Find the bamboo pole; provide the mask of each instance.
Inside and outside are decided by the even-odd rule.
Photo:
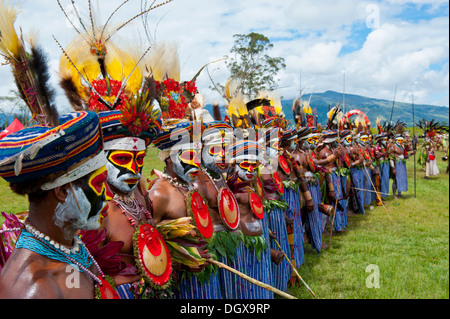
[[[231,272],[249,282],[272,292],[278,295],[287,299],[298,299],[298,298],[277,289],[269,285],[259,281],[246,275],[243,273],[220,262],[213,259],[208,259],[207,261],[219,267]]]
[[[384,195],[391,195],[389,194],[380,192],[368,190],[358,188],[354,187],[350,187],[353,189],[361,191],[365,191],[379,194]]]
[[[285,258],[291,266],[293,269],[295,273],[300,280],[305,286],[310,293],[312,294],[315,299],[319,299],[318,298],[316,295],[303,279],[298,272],[296,268],[292,263],[283,250],[276,238],[272,238],[275,242],[278,247],[283,254]],[[271,235],[274,237],[272,231],[269,230]]]
[[[364,165],[364,168],[366,172],[367,176],[371,183],[373,188],[376,189],[375,185],[374,185],[370,176],[368,172],[367,166],[366,168]],[[385,211],[385,212],[389,218],[392,223],[393,223],[393,221],[386,208],[382,201],[381,202],[383,207]]]

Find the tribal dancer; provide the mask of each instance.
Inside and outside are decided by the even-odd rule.
[[[201,136],[203,127],[200,122],[192,121],[181,121],[176,124],[172,124],[163,128],[159,136],[153,143],[160,149],[160,159],[166,164],[164,173],[158,173],[158,178],[152,182],[148,195],[154,206],[153,219],[156,225],[182,220],[189,218],[195,228],[194,237],[190,241],[190,247],[182,247],[175,241],[169,245],[176,250],[171,249],[171,255],[174,261],[177,275],[175,297],[179,299],[221,299],[221,290],[217,276],[211,277],[206,283],[191,273],[201,273],[207,265],[205,258],[210,258],[205,249],[207,242],[213,237],[213,224],[208,207],[203,196],[197,191],[195,181],[199,177],[202,152]]]
[[[230,147],[229,154],[231,162],[227,182],[238,202],[240,213],[239,229],[242,233],[235,248],[235,261],[230,261],[229,265],[253,278],[270,285],[272,284],[271,267],[271,251],[269,245],[268,219],[264,211],[263,200],[260,196],[262,189],[261,183],[255,177],[263,155],[261,146],[256,142],[257,136],[248,107],[254,108],[258,105],[252,103],[246,104],[241,94],[226,93],[229,98],[228,114],[234,129],[235,141]],[[274,294],[239,278],[222,271],[220,272],[222,285],[226,294],[225,299],[272,299]],[[231,79],[227,84],[234,83]]]
[[[270,240],[271,247],[273,286],[282,291],[286,291],[288,282],[290,278],[292,270],[291,266],[286,258],[291,260],[291,253],[286,224],[286,217],[287,203],[282,199],[285,189],[277,171],[278,156],[280,151],[279,146],[279,142],[280,128],[276,125],[272,126],[269,122],[275,120],[269,120],[263,126],[268,125],[268,128],[264,129],[265,135],[265,142],[259,142],[266,146],[264,160],[259,173],[261,177],[264,190],[264,195],[265,211],[268,219],[269,229],[271,233]]]
[[[281,151],[279,158],[279,175],[285,186],[285,190],[283,198],[289,206],[287,210],[287,225],[289,238],[289,242],[291,246],[291,255],[293,266],[298,269],[304,262],[304,243],[303,228],[301,214],[300,192],[297,174],[300,174],[298,165],[291,153],[295,151],[296,147],[295,141],[298,131],[295,127],[289,127],[282,131],[281,142],[280,141]],[[290,284],[293,285],[298,279],[294,272],[291,276]]]
[[[101,230],[105,233],[103,243],[121,243],[122,247],[120,251],[122,264],[126,265],[125,270],[112,275],[121,299],[149,298],[154,297],[163,298],[168,296],[164,290],[169,286],[172,272],[168,248],[154,227],[152,220],[152,205],[146,196],[147,190],[142,174],[146,150],[150,143],[158,134],[161,128],[161,112],[155,100],[155,84],[152,75],[144,76],[144,68],[139,65],[140,59],[134,58],[130,52],[120,51],[105,31],[105,39],[96,40],[95,33],[85,33],[70,44],[61,57],[60,66],[61,82],[66,94],[74,109],[80,108],[99,112],[100,119],[107,158],[108,183],[114,195],[107,210],[103,215]],[[157,253],[159,247],[165,254],[165,263],[156,264],[155,259],[147,258],[144,263],[139,262],[141,251],[145,246],[149,254]],[[139,242],[136,238],[142,232],[146,232],[145,242]],[[91,233],[84,238],[93,238]],[[93,48],[89,43],[97,43]],[[148,249],[153,241],[152,249]],[[153,274],[152,269],[158,270]]]
[[[214,121],[216,122],[206,123],[202,138],[202,143],[203,149],[202,156],[201,171],[198,178],[194,183],[198,188],[199,192],[204,196],[208,204],[213,226],[214,235],[211,241],[208,245],[208,253],[215,255],[214,258],[221,261],[226,264],[235,260],[236,248],[237,245],[234,239],[240,238],[239,226],[240,218],[240,212],[238,203],[233,193],[228,186],[227,182],[227,173],[230,165],[229,160],[228,151],[233,138],[233,127],[226,123],[221,121]],[[223,271],[209,266],[208,269],[214,271],[211,275],[213,279],[207,279],[218,283],[220,290],[218,297],[222,296],[225,299],[228,295],[228,291],[233,289],[232,285],[223,286],[220,280],[219,272]],[[235,275],[230,274],[230,277]]]
[[[391,171],[393,175],[393,180],[392,189],[394,198],[403,197],[401,193],[408,191],[408,184],[406,166],[406,159],[408,159],[410,155],[413,155],[416,151],[410,154],[403,148],[404,136],[403,138],[404,125],[399,122],[395,128],[394,142],[390,148],[391,157],[390,162]]]
[[[436,148],[436,144],[433,140],[435,139],[437,135],[443,131],[443,127],[438,124],[435,120],[427,121],[424,119],[417,124],[419,128],[423,129],[426,137],[423,146],[421,158],[424,158],[425,166],[425,179],[427,179],[431,176],[439,175],[439,170],[436,163],[436,154],[435,152]],[[410,151],[410,150],[405,147],[406,151]]]
[[[236,183],[242,183],[238,190],[234,193],[239,205],[240,213],[240,229],[243,235],[243,239],[237,248],[236,255],[240,254],[241,266],[235,262],[237,269],[253,278],[269,285],[272,285],[271,265],[271,252],[268,241],[268,234],[264,234],[264,229],[268,229],[267,218],[264,222],[265,214],[262,198],[258,195],[254,185],[255,181],[255,175],[260,164],[263,149],[256,141],[244,136],[244,138],[237,138],[236,142],[231,145],[230,150],[231,165],[230,170],[230,175],[237,179]],[[239,278],[236,284],[233,298],[254,299],[273,299],[273,293],[255,285],[249,283]],[[229,293],[229,278],[222,277],[224,287]]]
[[[315,133],[315,128],[302,128],[298,134],[298,150],[300,170],[304,173],[304,178],[306,182],[309,193],[304,192],[303,195],[307,211],[304,211],[303,218],[305,227],[305,231],[309,239],[310,244],[316,251],[320,253],[322,249],[326,249],[327,245],[322,240],[323,227],[322,220],[322,214],[319,209],[321,202],[321,194],[319,178],[316,175],[318,168],[314,163],[311,151],[316,147],[316,141],[318,141],[318,137]]]
[[[363,202],[366,206],[371,204],[373,200],[372,196],[373,192],[372,181],[372,173],[370,168],[372,159],[370,153],[370,136],[366,129],[360,133],[357,139],[357,143],[359,144],[361,154],[364,160],[363,161],[361,171],[362,169],[362,189],[364,189],[363,194]]]
[[[343,147],[338,142],[338,132],[329,130],[322,132],[322,140],[323,146],[319,153],[319,159],[323,161],[325,160],[327,164],[325,164],[329,172],[330,173],[325,174],[326,198],[325,202],[335,207],[335,211],[334,216],[330,216],[328,219],[329,226],[332,226],[334,218],[334,230],[338,232],[343,231],[346,225],[347,217],[343,208],[339,200],[343,198],[342,186],[340,182],[339,169],[337,162],[344,151]],[[324,165],[320,161],[318,165]]]
[[[8,28],[0,30],[0,51],[12,65],[15,79],[22,97],[38,124],[9,135],[0,141],[0,176],[8,182],[13,192],[22,195],[27,195],[29,203],[28,216],[24,224],[18,223],[17,227],[21,232],[14,249],[2,269],[0,283],[0,298],[29,299],[88,299],[96,297],[111,298],[117,296],[91,253],[76,234],[80,230],[98,229],[99,225],[99,215],[106,209],[110,191],[106,184],[106,158],[104,153],[98,116],[92,112],[76,112],[59,116],[53,103],[53,92],[48,83],[49,77],[45,57],[41,49],[33,44],[29,53],[13,28],[17,10],[0,2],[0,19],[8,24]],[[79,279],[79,289],[73,289],[67,284],[68,273]],[[9,42],[3,39],[14,40]]]
[[[377,165],[379,172],[378,178],[375,176],[375,184],[377,191],[381,194],[377,195],[377,206],[382,205],[382,199],[387,197],[389,193],[389,165],[387,145],[387,133],[383,132],[375,136],[375,142],[374,151]]]
[[[281,131],[286,125],[286,121],[283,116],[282,112],[281,103],[277,97],[273,94],[265,93],[260,94],[261,99],[252,102],[258,104],[253,113],[253,117],[258,126],[258,142],[265,147],[264,157],[261,163],[256,180],[260,180],[262,185],[259,196],[264,199],[264,204],[265,216],[263,220],[263,224],[265,235],[270,233],[270,239],[266,235],[266,241],[270,242],[271,250],[271,257],[272,261],[271,266],[273,282],[273,286],[282,291],[286,291],[292,268],[289,262],[291,254],[286,225],[286,210],[288,206],[286,202],[282,199],[285,189],[277,171],[280,168],[278,164],[280,151],[279,144]]]
[[[353,187],[357,189],[355,196],[356,206],[352,208],[354,208],[357,212],[361,214],[365,214],[364,201],[364,153],[362,146],[360,146],[364,143],[360,140],[360,133],[356,133],[353,137],[353,147],[351,147],[350,158],[352,162],[350,171]]]

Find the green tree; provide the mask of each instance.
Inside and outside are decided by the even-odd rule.
[[[231,77],[240,81],[240,86],[238,89],[243,95],[251,99],[255,97],[258,92],[262,90],[273,90],[277,88],[277,82],[274,78],[280,69],[285,69],[286,65],[283,58],[279,57],[272,57],[268,55],[268,51],[274,46],[267,37],[261,34],[252,32],[246,35],[238,34],[234,34],[234,45],[230,51],[233,56],[226,64],[231,73]]]

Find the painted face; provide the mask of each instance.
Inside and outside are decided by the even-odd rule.
[[[370,137],[366,135],[364,135],[360,137],[360,140],[364,145],[368,143],[370,139]]]
[[[345,137],[342,143],[345,146],[351,146],[352,144],[352,137],[351,135],[347,135],[349,136]]]
[[[228,150],[228,144],[215,144],[217,145],[212,145],[204,147],[202,154],[202,164],[210,170],[216,173],[220,174],[224,173],[228,170],[229,166],[229,162],[226,157]]]
[[[100,225],[99,219],[103,212],[107,211],[107,201],[111,200],[113,195],[106,182],[107,178],[107,172],[106,167],[102,167],[90,175],[88,180],[79,184],[69,188],[68,195],[64,203],[59,203],[55,210],[55,224],[61,227],[71,227],[72,229],[91,230],[98,229]],[[71,226],[64,226],[68,221]],[[65,235],[67,233],[63,228]]]
[[[180,150],[172,156],[173,169],[176,175],[183,180],[188,183],[192,182],[196,179],[198,175],[200,170],[201,158],[202,155],[200,150],[187,149],[189,150]]]
[[[277,139],[274,140],[272,140],[268,143],[268,147],[266,149],[266,157],[271,158],[277,158],[280,150],[279,145],[279,140]]]
[[[236,170],[240,179],[243,181],[248,181],[252,180],[256,172],[258,165],[256,162],[250,161],[244,161],[236,165]]]
[[[296,147],[296,143],[295,140],[293,140],[290,142],[290,146],[289,147],[291,151],[295,151]]]
[[[104,212],[107,207],[107,202],[113,198],[113,194],[110,189],[107,183],[108,176],[108,172],[105,166],[92,173],[86,186],[82,187],[84,193],[91,204],[91,209],[88,218],[92,217]]]
[[[110,151],[107,157],[108,161],[106,165],[108,172],[108,183],[120,192],[124,194],[129,194],[136,188],[140,179],[144,162],[145,155],[145,151],[128,151],[117,150],[113,151]]]
[[[397,138],[396,141],[397,144],[401,146],[404,144],[404,138]]]

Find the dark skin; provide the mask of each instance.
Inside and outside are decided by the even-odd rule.
[[[337,163],[338,159],[342,154],[344,150],[341,144],[335,150],[331,149],[333,148],[327,144],[320,150],[319,155],[319,159],[321,159],[314,163],[320,165],[324,165],[331,169],[337,167]],[[335,199],[335,192],[331,190],[331,191],[328,192],[328,197],[330,202],[333,202]],[[332,176],[326,176],[326,181],[328,184],[332,183],[331,179],[329,178]],[[332,155],[336,156],[334,160],[330,162],[327,158]]]
[[[153,211],[153,221],[155,225],[165,220],[171,220],[188,217],[187,209],[185,203],[185,195],[188,191],[184,189],[183,193],[164,178],[159,178],[148,192],[147,196],[152,201],[154,210]],[[166,160],[166,174],[176,179],[176,181],[184,183],[174,172],[173,167],[173,163],[170,157]],[[210,264],[208,262],[195,269],[191,268],[187,269],[180,265],[174,265],[174,269],[178,270],[182,269],[193,272],[200,272],[202,269]],[[208,253],[207,255],[207,250],[199,250],[200,255],[205,258],[212,258]],[[205,190],[197,190],[201,194],[205,192]]]
[[[297,148],[295,152],[293,154],[294,158],[297,163],[299,168],[299,173],[304,177],[300,177],[300,186],[301,190],[304,194],[308,192],[309,194],[309,190],[307,185],[307,181],[304,175],[306,172],[310,171],[309,166],[308,159],[308,155],[305,151],[300,148]],[[311,198],[310,200],[306,200],[306,206],[307,210],[311,212],[314,211],[315,205],[314,201]]]
[[[124,243],[119,253],[123,254],[121,259],[128,264],[135,266],[134,248],[133,241],[133,236],[136,230],[120,207],[115,201],[112,200],[108,202],[108,209],[105,217],[102,221],[101,228],[106,230],[105,243],[116,241]],[[121,285],[135,282],[141,279],[141,275],[127,276],[118,275],[113,278],[116,285]],[[142,190],[146,188],[144,179],[142,176],[139,184],[133,192],[140,202],[144,204],[145,208],[145,198],[141,195],[146,193]],[[123,196],[131,195],[123,193],[116,188],[112,184],[108,184],[113,194],[117,194]],[[136,226],[144,222],[148,222],[152,223],[143,213],[138,221],[136,219]],[[147,211],[151,208],[146,207]],[[140,170],[142,174],[142,167]]]
[[[204,171],[201,171],[197,179],[193,183],[198,192],[207,200],[208,206],[213,226],[215,228],[223,226],[221,217],[219,211],[217,195],[218,195],[218,188],[219,190],[223,187],[227,185],[226,184],[223,178],[218,179],[213,181],[208,177]]]
[[[234,193],[236,199],[238,203],[240,212],[240,222],[239,227],[243,234],[249,236],[260,236],[262,233],[262,228],[261,221],[255,217],[254,213],[251,209],[249,199],[249,195],[248,191],[252,191],[254,189],[250,186],[247,186],[247,191],[240,193]],[[233,172],[235,169],[236,164],[232,164],[231,169]]]
[[[69,276],[73,276],[72,272],[66,272],[68,264],[38,254],[27,249],[20,248],[14,250],[7,262],[1,273],[0,280],[0,299],[94,299],[94,280],[84,272],[79,274],[80,283],[79,288],[67,288],[66,281]],[[68,247],[73,247],[72,239],[69,240],[65,237],[63,230],[54,223],[54,212],[58,203],[63,203],[66,199],[71,186],[67,184],[49,191],[44,194],[44,199],[38,202],[30,202],[28,220],[36,229],[45,234],[57,242]],[[70,239],[74,236],[78,229],[69,228],[67,222],[63,228],[70,233]],[[93,265],[89,268],[94,274],[98,275],[95,266]]]
[[[280,250],[271,249],[271,261],[278,265],[283,261],[284,256],[283,252],[279,251]],[[262,184],[266,181],[272,181],[273,179],[271,171],[268,167],[265,167],[262,171],[261,178],[262,176]],[[265,191],[265,195],[269,198],[270,198],[274,200],[278,200],[282,197],[281,196],[277,191],[271,192],[267,189]],[[270,237],[276,239],[276,234],[275,234],[270,233]]]

